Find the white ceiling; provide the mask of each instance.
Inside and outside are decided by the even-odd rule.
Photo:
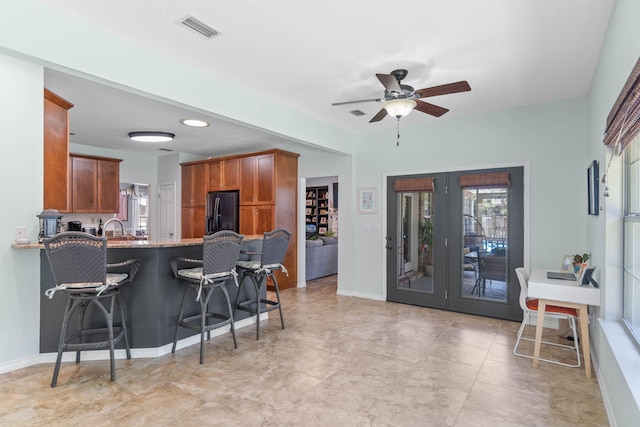
[[[410,72],[403,82],[417,89],[463,80],[469,81],[472,91],[429,98],[428,102],[451,109],[440,119],[415,111],[401,120],[404,126],[516,107],[579,97],[588,94],[614,0],[411,0],[394,2],[377,0],[327,0],[320,2],[297,0],[182,0],[41,0],[45,4],[166,55],[199,68],[345,130],[356,133],[395,127],[395,120],[389,117],[371,125],[368,121],[382,106],[374,102],[334,107],[334,102],[383,97],[384,89],[374,75],[403,67]],[[126,139],[127,131],[150,129],[172,131],[182,138],[179,151],[205,156],[253,150],[288,142],[282,138],[224,120],[209,128],[189,131],[176,121],[187,113],[185,106],[171,105],[48,70],[44,78],[47,87],[75,104],[71,118],[76,142],[122,149],[132,145]],[[209,41],[176,23],[191,14],[222,33]],[[358,118],[348,112],[357,108],[366,114]],[[199,111],[189,115],[210,116]],[[142,148],[157,152],[158,146]]]

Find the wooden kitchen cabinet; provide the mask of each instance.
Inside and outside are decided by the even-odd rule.
[[[115,213],[119,211],[119,164],[122,160],[80,155],[70,155],[71,171],[71,211],[78,213]]]
[[[208,163],[208,191],[226,191],[239,190],[240,186],[240,161],[238,158],[215,161]]]
[[[199,163],[195,164],[182,166],[181,172],[182,182],[182,189],[181,204],[183,208],[188,207],[205,206],[206,196],[207,170],[207,163]]]
[[[44,175],[44,186],[43,209],[55,209],[61,212],[67,212],[71,209],[69,186],[69,110],[74,105],[46,89],[44,89],[44,165],[43,169]]]
[[[185,208],[183,207],[181,211],[182,213],[182,223],[181,232],[182,238],[202,238],[205,234],[205,207],[189,207]]]
[[[239,212],[240,222],[239,224],[240,234],[249,235],[256,235],[271,231],[275,228],[275,205],[257,205],[255,206],[240,206]]]
[[[194,206],[194,192],[202,191],[202,208],[204,208],[206,191],[214,191],[239,190],[239,233],[246,235],[259,235],[277,228],[283,228],[292,233],[284,263],[289,273],[288,276],[277,271],[277,279],[281,289],[297,286],[297,212],[298,154],[277,149],[262,152],[182,163],[182,238],[201,238],[205,230],[205,211]],[[199,190],[201,177],[203,177],[206,190]]]
[[[275,182],[274,155],[270,153],[249,157],[245,157],[241,159],[240,205],[255,204],[271,204],[275,203],[275,190],[274,186]]]

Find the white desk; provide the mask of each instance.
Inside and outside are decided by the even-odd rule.
[[[561,306],[576,309],[578,313],[580,326],[580,332],[584,357],[586,376],[591,378],[591,367],[588,322],[588,305],[600,306],[600,289],[590,285],[579,286],[578,281],[572,281],[552,279],[547,279],[547,269],[534,269],[531,274],[528,285],[528,297],[539,299],[533,364],[537,366],[539,357],[543,326],[545,309],[547,305]]]

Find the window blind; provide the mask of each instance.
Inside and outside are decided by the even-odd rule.
[[[435,179],[431,177],[426,177],[424,178],[415,178],[397,179],[394,183],[394,190],[397,192],[434,192],[434,183]]]
[[[614,149],[618,149],[620,154],[626,148],[634,137],[640,133],[640,58],[639,58],[632,71],[607,118],[604,140],[604,144],[609,147]]]
[[[460,187],[464,188],[467,187],[471,187],[492,188],[510,186],[509,176],[509,172],[494,172],[490,173],[468,174],[460,176]]]

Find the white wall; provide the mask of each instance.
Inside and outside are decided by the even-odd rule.
[[[587,235],[593,254],[593,264],[603,268],[600,272],[602,295],[602,306],[594,311],[594,316],[601,319],[591,325],[592,344],[595,364],[598,370],[598,378],[612,424],[620,426],[637,425],[640,414],[640,352],[625,332],[620,321],[622,312],[622,205],[621,158],[615,157],[612,162],[608,177],[610,197],[601,199],[605,210],[599,216],[590,218],[587,224]],[[636,0],[617,0],[614,6],[607,35],[599,60],[597,71],[593,81],[588,104],[589,125],[588,132],[588,157],[599,161],[601,173],[605,171],[612,152],[605,150],[602,142],[607,116],[638,58],[640,51],[640,3]]]
[[[40,298],[39,251],[31,249],[12,249],[11,245],[15,238],[15,226],[27,226],[27,238],[37,241],[39,224],[36,215],[42,211],[43,191],[43,70],[40,66],[0,54],[0,127],[2,131],[1,147],[4,155],[0,157],[0,180],[3,184],[3,200],[0,227],[0,269],[2,276],[0,283],[0,332],[3,344],[0,348],[0,373],[30,364],[33,357],[39,353],[39,304]]]
[[[352,177],[353,171],[353,160],[351,156],[319,151],[313,148],[301,146],[295,151],[300,154],[298,168],[299,178],[310,178],[322,176],[338,176],[339,207],[338,272],[338,293],[342,295],[353,295],[354,283],[354,272],[353,268],[354,258],[353,225],[353,193],[354,189]],[[305,222],[303,218],[299,223],[299,236],[305,236],[304,226]],[[300,253],[299,263],[304,260],[303,248],[304,250],[304,243],[298,245]],[[300,198],[298,208],[300,212],[304,213],[304,198]]]
[[[495,112],[460,119],[442,120],[426,120],[423,125],[401,128],[400,146],[396,147],[395,132],[374,132],[357,136],[354,155],[355,187],[377,187],[379,197],[383,197],[383,176],[412,173],[422,171],[442,171],[517,164],[526,164],[530,172],[530,181],[525,181],[525,186],[530,192],[530,201],[525,201],[525,219],[530,219],[530,230],[525,230],[525,253],[531,253],[530,266],[535,267],[555,267],[564,254],[587,251],[585,233],[587,216],[586,187],[586,171],[588,164],[586,153],[586,98]],[[383,215],[384,200],[380,199],[378,214],[356,214],[354,219],[355,265],[355,292],[359,295],[381,298],[384,294],[385,280],[381,270],[370,266],[385,266]],[[374,230],[379,226],[379,231],[363,232],[365,224]]]

